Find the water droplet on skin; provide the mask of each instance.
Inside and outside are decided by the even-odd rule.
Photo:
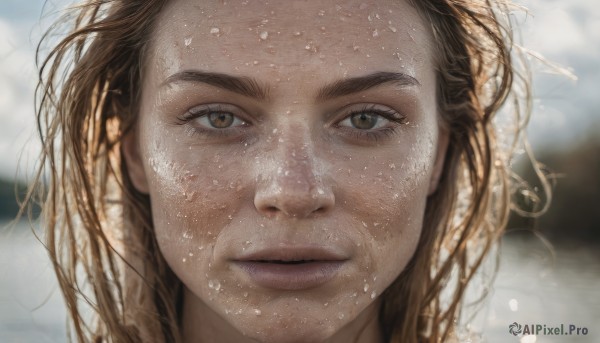
[[[323,10],[319,10],[318,15],[320,16],[324,16],[325,15],[325,11]]]
[[[367,292],[369,288],[369,284],[366,283],[363,288],[364,293],[365,293]]]
[[[214,180],[212,181],[213,185],[218,185],[219,184],[218,180]]]
[[[363,220],[362,225],[366,228],[368,228],[368,226]]]
[[[187,254],[191,257],[193,257],[194,256],[193,252],[189,252],[189,254]]]
[[[393,163],[391,163],[388,165],[391,170],[392,168],[392,170],[396,168],[395,164]]]
[[[209,280],[208,285],[210,289],[213,289],[218,292],[221,288],[221,285],[219,281],[217,280]]]
[[[247,293],[249,292],[244,292],[243,295],[244,298],[247,298],[249,294]]]
[[[259,62],[256,60],[254,60],[253,63],[255,65],[257,65]]]
[[[182,261],[184,264],[186,262],[186,258],[183,258]]]
[[[370,297],[372,298],[370,299],[375,299],[376,295],[377,295],[375,291],[372,292]]]
[[[396,28],[392,26],[387,27],[394,33],[398,32],[397,31],[397,28]]]
[[[338,315],[338,317],[340,320],[344,318],[344,314],[340,312]]]
[[[269,34],[268,33],[267,31],[262,31],[264,32],[261,32],[259,36],[261,40],[265,40],[267,39]]]
[[[216,35],[218,35],[220,33],[220,29],[215,27],[214,27],[210,29],[210,33]]]
[[[319,193],[317,194],[323,195],[325,193],[323,189],[319,188],[317,192]]]
[[[187,37],[184,39],[184,43],[186,47],[190,46],[191,42],[192,44],[192,39],[191,37]]]
[[[322,305],[325,307],[329,306],[328,305],[328,302],[327,302]]]
[[[302,33],[298,31],[294,32],[293,35],[297,37],[302,35]]]
[[[255,309],[254,312],[256,316],[260,316],[261,314],[262,313],[260,309]]]
[[[372,36],[375,38],[379,36],[379,33],[377,29],[376,29],[372,32]]]

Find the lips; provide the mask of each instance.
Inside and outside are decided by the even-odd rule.
[[[233,263],[247,274],[251,281],[262,287],[281,290],[302,290],[320,286],[331,280],[348,259],[343,255],[325,247],[278,246],[277,248],[268,248],[252,252],[234,259]]]

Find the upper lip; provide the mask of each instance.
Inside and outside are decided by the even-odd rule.
[[[259,249],[248,252],[234,259],[235,261],[246,262],[273,262],[316,261],[343,261],[349,259],[341,253],[329,247],[317,246],[300,246],[280,245],[277,246]]]

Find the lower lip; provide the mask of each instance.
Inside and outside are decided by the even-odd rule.
[[[331,280],[342,266],[345,261],[319,261],[297,264],[285,264],[269,263],[249,261],[236,261],[235,264],[245,271],[254,282],[263,287],[282,290],[300,290],[307,289],[319,286]]]

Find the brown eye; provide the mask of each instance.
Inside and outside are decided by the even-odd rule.
[[[379,115],[372,113],[366,112],[357,113],[352,115],[350,119],[352,126],[358,129],[367,130],[371,129],[375,127],[379,119]]]
[[[234,122],[234,118],[233,114],[225,112],[211,112],[208,116],[208,120],[210,125],[215,128],[226,128],[230,127],[233,123]]]

